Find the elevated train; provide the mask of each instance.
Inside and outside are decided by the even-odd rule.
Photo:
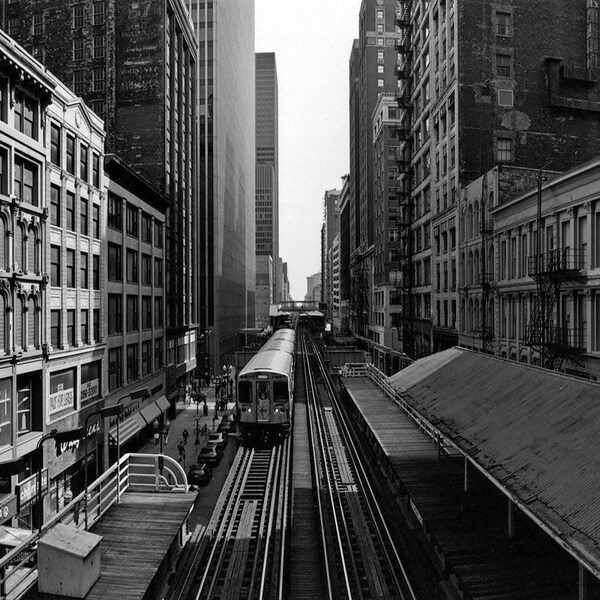
[[[290,435],[294,380],[295,332],[291,329],[280,329],[274,333],[258,352],[239,373],[237,385],[237,421],[244,442],[279,439]]]

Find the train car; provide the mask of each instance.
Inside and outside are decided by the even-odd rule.
[[[237,389],[237,421],[244,442],[281,439],[288,436],[290,432],[293,396],[295,333],[293,329],[279,329],[238,374]]]

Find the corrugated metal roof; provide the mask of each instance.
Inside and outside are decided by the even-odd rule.
[[[417,361],[387,380],[392,387],[447,438],[483,468],[528,511],[541,522],[598,576],[600,572],[600,384],[459,348],[453,348]]]

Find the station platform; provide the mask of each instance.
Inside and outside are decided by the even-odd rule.
[[[506,526],[507,499],[488,479],[474,469],[469,472],[469,492],[464,491],[465,458],[459,454],[440,450],[438,444],[398,405],[368,377],[346,377],[341,379],[342,398],[378,454],[381,465],[397,494],[399,506],[408,514],[439,570],[466,599],[551,599],[560,600],[577,597],[577,562],[523,514],[514,516],[519,520],[519,535],[509,539]]]

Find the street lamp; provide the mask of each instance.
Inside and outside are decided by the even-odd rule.
[[[84,457],[85,461],[84,472],[84,504],[85,526],[86,531],[88,527],[88,447],[87,442],[88,420],[93,416],[98,415],[102,418],[105,418],[115,416],[119,417],[123,410],[123,405],[117,404],[112,406],[106,407],[90,413],[86,417],[84,423],[84,429],[85,433],[84,442]],[[117,418],[117,445],[119,442],[118,435],[119,422]],[[119,487],[118,474],[118,463],[117,466],[117,488]]]
[[[39,513],[39,526],[38,530],[41,535],[43,523],[42,488],[42,469],[43,463],[42,448],[43,442],[49,439],[54,439],[57,449],[60,444],[81,439],[85,436],[85,428],[78,427],[64,430],[53,429],[49,432],[43,435],[39,440],[37,444],[36,452],[38,459],[38,484],[37,489]]]

